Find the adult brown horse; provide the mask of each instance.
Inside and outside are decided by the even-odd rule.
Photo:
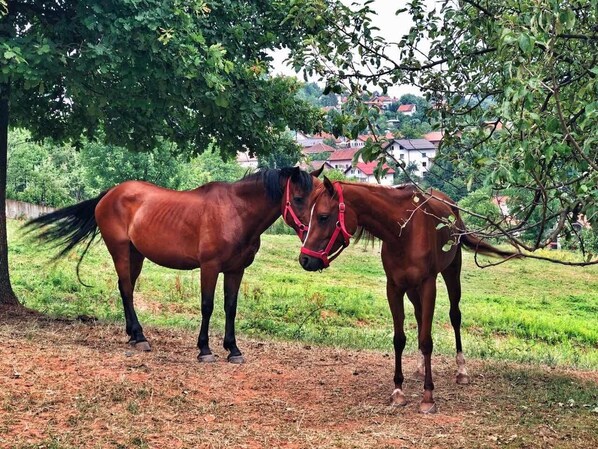
[[[88,242],[79,263],[99,231],[112,257],[118,277],[118,286],[122,299],[129,342],[140,350],[151,350],[134,309],[133,298],[134,287],[146,258],[162,266],[185,270],[201,268],[201,325],[198,339],[199,359],[202,363],[216,361],[209,346],[208,328],[213,309],[215,287],[219,273],[224,273],[224,295],[225,325],[224,348],[229,351],[228,361],[241,364],[244,360],[236,342],[234,321],[236,314],[238,292],[245,268],[252,263],[260,245],[260,236],[281,214],[281,205],[287,189],[293,185],[301,195],[295,193],[291,199],[293,207],[301,215],[307,202],[302,196],[308,196],[312,188],[312,176],[298,168],[284,168],[276,170],[265,170],[249,175],[234,183],[213,182],[189,191],[173,191],[146,182],[128,181],[118,185],[94,198],[34,219],[24,225],[31,230],[39,230],[39,237],[62,248],[57,258],[64,256],[79,243]]]
[[[461,295],[460,275],[462,260],[461,247],[465,246],[480,253],[508,258],[517,255],[493,247],[466,231],[458,211],[451,199],[436,190],[425,194],[413,186],[395,188],[343,182],[332,183],[325,177],[323,185],[316,187],[311,195],[310,206],[309,231],[301,250],[300,263],[305,270],[312,271],[323,269],[347,246],[352,235],[358,232],[366,232],[382,240],[381,256],[387,279],[387,296],[393,318],[395,359],[394,391],[391,396],[391,404],[404,406],[407,401],[402,389],[404,379],[401,360],[406,341],[404,330],[404,298],[405,292],[413,305],[418,326],[418,344],[423,356],[424,393],[420,409],[424,414],[437,411],[433,396],[434,385],[432,380],[431,357],[433,346],[431,332],[436,296],[436,279],[439,272],[444,279],[447,287],[450,304],[450,318],[455,334],[458,370],[456,380],[460,384],[468,383],[460,336],[461,314],[459,307]]]

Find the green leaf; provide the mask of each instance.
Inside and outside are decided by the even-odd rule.
[[[561,126],[560,121],[559,119],[553,116],[554,117],[549,117],[546,123],[546,130],[549,132],[553,133],[561,130]]]
[[[442,251],[445,252],[449,252],[454,245],[456,243],[452,240],[449,240],[446,244],[442,246]]]
[[[526,54],[530,54],[533,48],[533,42],[529,35],[526,33],[522,33],[519,37],[518,41],[519,47],[525,55]]]

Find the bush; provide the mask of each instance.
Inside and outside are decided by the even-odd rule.
[[[583,247],[586,252],[591,252],[595,253],[598,252],[598,232],[590,228],[583,228],[579,234],[584,243],[584,247]],[[561,243],[563,249],[576,250],[581,250],[579,239],[576,234],[570,233],[567,237],[562,240]]]
[[[295,235],[295,230],[286,224],[282,218],[282,216],[275,221],[275,223],[270,226],[266,231],[267,234],[280,235]]]
[[[493,221],[497,221],[500,219],[501,213],[497,205],[492,202],[492,196],[490,191],[482,188],[472,192],[460,201],[458,202],[459,206],[466,210],[470,211],[488,218]],[[478,230],[486,228],[489,224],[483,219],[464,212],[460,213],[467,227],[473,230]]]

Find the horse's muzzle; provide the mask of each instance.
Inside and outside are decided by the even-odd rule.
[[[322,260],[302,253],[299,257],[299,262],[304,269],[308,271],[316,271],[324,269],[324,264]]]

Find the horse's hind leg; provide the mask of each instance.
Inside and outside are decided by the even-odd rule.
[[[461,287],[460,276],[462,261],[461,249],[459,248],[452,263],[441,273],[445,281],[447,288],[450,304],[450,309],[449,314],[452,326],[454,330],[456,346],[456,357],[457,369],[456,382],[459,384],[465,384],[469,383],[469,378],[465,364],[465,359],[463,355],[462,348],[461,334],[460,330],[461,326],[461,312],[459,306],[461,295]]]
[[[140,274],[144,258],[131,243],[127,242],[118,245],[109,247],[110,252],[113,258],[118,277],[118,285],[123,304],[126,323],[126,331],[130,338],[129,343],[139,350],[144,351],[150,351],[151,348],[145,337],[134,308],[133,299],[133,290],[135,282]]]
[[[431,357],[433,349],[433,342],[431,333],[433,320],[436,296],[436,276],[434,275],[424,280],[418,289],[420,295],[422,308],[422,323],[419,335],[419,342],[421,350],[424,356],[425,369],[424,390],[424,395],[419,409],[423,413],[432,413],[436,412],[436,407],[433,395],[434,386],[432,376],[431,361]]]
[[[419,334],[421,330],[422,322],[422,309],[420,296],[416,289],[407,290],[407,295],[410,301],[414,307],[414,312],[417,324],[418,334],[418,345],[419,345]],[[424,380],[425,376],[425,372],[424,357],[420,346],[418,346],[419,351],[419,361],[417,369],[414,373],[414,377],[419,380]]]
[[[224,274],[224,308],[226,321],[225,322],[225,332],[223,344],[224,348],[229,351],[228,361],[232,363],[243,363],[244,359],[236,344],[235,329],[235,320],[236,316],[238,292],[244,271]]]
[[[215,362],[216,358],[212,353],[209,346],[209,333],[208,335],[209,324],[213,310],[215,289],[219,271],[205,267],[201,267],[201,313],[202,317],[198,342],[199,354],[197,359],[201,362]]]

